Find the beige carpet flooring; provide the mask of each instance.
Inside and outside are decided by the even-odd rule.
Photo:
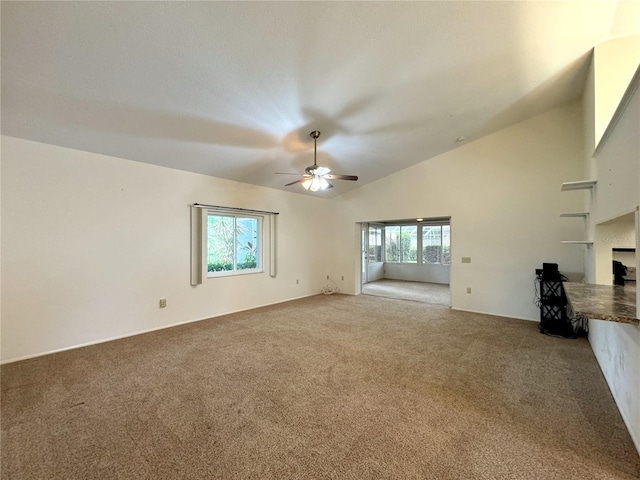
[[[322,295],[3,366],[1,370],[1,463],[3,479],[531,479],[637,479],[640,475],[640,461],[586,340],[571,340],[539,335],[536,323],[454,311],[446,307],[370,296]]]
[[[381,296],[391,298],[415,301],[450,306],[450,292],[449,285],[432,283],[418,282],[388,279],[383,279],[376,281],[367,283],[362,286],[362,293],[368,295]]]

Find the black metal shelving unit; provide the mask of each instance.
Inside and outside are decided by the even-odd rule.
[[[563,278],[557,270],[557,264],[544,264],[544,268],[536,271],[539,288],[540,323],[539,328],[541,333],[552,335],[575,338],[577,336],[568,314],[568,300],[563,285]]]

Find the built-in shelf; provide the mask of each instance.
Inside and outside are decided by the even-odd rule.
[[[578,244],[589,245],[593,245],[593,241],[579,240],[577,241],[561,241],[562,244]]]
[[[581,217],[586,218],[589,214],[589,212],[572,212],[568,213],[562,213],[561,212],[560,217]]]
[[[587,180],[585,181],[580,181],[566,182],[562,183],[561,191],[577,190],[584,189],[591,189],[596,185],[597,181],[595,180]]]

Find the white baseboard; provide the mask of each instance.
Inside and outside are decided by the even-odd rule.
[[[5,360],[1,361],[0,365],[8,364],[39,357],[76,349],[108,342],[144,334],[192,323],[233,314],[269,306],[319,295],[319,293],[313,293],[311,294],[264,304],[252,307],[236,310],[202,318],[188,320],[154,328],[139,331],[118,336],[111,337],[62,348]]]
[[[486,312],[474,310],[458,308],[451,307],[452,310],[474,313],[491,316],[494,316],[504,318],[522,320],[534,322],[538,322],[540,319],[534,319],[522,317],[514,316],[503,315],[495,313]]]

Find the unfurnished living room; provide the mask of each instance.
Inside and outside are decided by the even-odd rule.
[[[636,280],[640,193],[640,2],[635,0],[549,1],[304,2],[26,2],[1,1],[0,287],[0,478],[5,479],[640,479],[640,328]],[[390,285],[411,295],[374,294]]]

